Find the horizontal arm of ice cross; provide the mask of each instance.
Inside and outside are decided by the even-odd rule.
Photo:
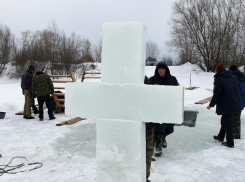
[[[85,83],[66,83],[66,94],[65,111],[66,115],[79,116],[85,118],[103,119],[128,120],[161,123],[176,123],[181,124],[183,120],[184,89],[180,86],[170,86],[148,85],[140,84],[136,85],[120,84],[107,84]]]

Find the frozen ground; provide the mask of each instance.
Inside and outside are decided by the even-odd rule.
[[[8,163],[12,157],[19,156],[27,157],[27,163],[34,162],[43,162],[42,168],[33,171],[11,175],[7,173],[0,177],[0,181],[7,182],[83,182],[94,182],[96,179],[96,164],[95,160],[96,152],[95,148],[96,142],[96,121],[88,119],[77,123],[73,125],[57,127],[55,124],[71,118],[60,113],[56,115],[57,119],[49,122],[46,110],[43,122],[38,121],[38,116],[33,120],[26,120],[19,116],[15,115],[15,113],[22,110],[24,101],[20,87],[20,80],[11,80],[5,77],[0,77],[0,111],[7,112],[5,119],[0,120],[0,154],[3,156],[0,159],[0,165]],[[213,107],[210,111],[206,109],[207,104],[203,105],[195,105],[194,102],[212,95],[213,73],[205,73],[201,71],[194,65],[187,64],[182,66],[170,67],[171,73],[176,76],[180,84],[186,87],[190,87],[190,72],[192,79],[192,86],[201,87],[193,91],[185,90],[185,110],[198,110],[199,112],[196,123],[196,127],[175,126],[175,132],[171,135],[167,137],[168,146],[163,152],[163,156],[157,159],[152,165],[150,178],[152,182],[231,182],[245,182],[245,155],[244,122],[245,116],[242,112],[242,140],[235,140],[235,148],[231,149],[223,146],[212,139],[213,135],[217,134],[220,126],[220,117],[215,114],[215,110]],[[147,76],[153,76],[155,67],[146,67],[146,72]],[[15,165],[25,161],[23,160],[16,160]],[[21,169],[28,169],[27,165]]]

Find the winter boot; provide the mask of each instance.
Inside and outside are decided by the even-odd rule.
[[[161,144],[157,144],[155,148],[155,156],[160,157],[162,154],[162,148]]]
[[[163,134],[162,141],[162,146],[163,148],[167,148],[166,136],[168,136]]]
[[[214,135],[216,136],[213,136],[214,139],[220,142],[222,142],[220,138],[221,137]]]
[[[40,118],[40,121],[43,121],[43,118]]]
[[[40,111],[36,110],[35,109],[34,114],[39,114],[39,112]]]
[[[57,119],[53,116],[49,117],[49,120],[52,120]]]
[[[230,148],[234,148],[234,145],[231,145],[226,142],[222,142],[222,145]]]
[[[34,119],[36,117],[31,116],[30,117],[26,117],[26,119]]]
[[[162,140],[163,132],[155,131],[155,156],[161,156],[162,154]]]

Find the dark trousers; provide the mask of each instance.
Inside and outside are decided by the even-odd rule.
[[[158,146],[162,144],[162,139],[165,129],[166,125],[165,123],[161,124],[157,123],[146,123],[146,131],[150,131],[153,130],[154,132],[154,143],[157,147]]]
[[[241,115],[241,111],[237,112],[236,112],[232,114],[232,129],[234,137],[234,139],[240,139],[241,137],[241,118],[240,120]]]
[[[150,130],[146,131],[146,177],[148,178],[150,175],[150,171],[152,159],[152,156],[154,152],[154,128],[153,128]]]
[[[220,131],[218,135],[222,142],[224,139],[226,135],[226,141],[228,145],[233,146],[234,146],[233,134],[232,127],[232,114],[227,114],[229,115],[222,115],[221,120],[221,126]]]
[[[44,102],[45,102],[48,109],[48,113],[49,117],[53,117],[53,110],[51,104],[51,99],[49,95],[47,96],[39,96],[37,100],[38,100],[39,110],[39,118],[43,118],[43,106]]]
[[[166,129],[165,127],[164,135],[166,136],[174,132],[174,124],[166,124]]]
[[[32,106],[31,106],[34,113],[37,113],[38,111],[37,107],[35,105],[35,99],[33,97],[33,102]]]

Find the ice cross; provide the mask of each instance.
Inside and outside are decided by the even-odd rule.
[[[100,84],[92,83],[72,83],[66,84],[66,94],[65,111],[67,115],[80,116],[86,118],[93,118],[98,119],[97,126],[96,158],[97,182],[145,182],[146,178],[145,129],[145,122],[166,123],[182,123],[183,119],[183,87],[163,86],[152,86],[143,84],[145,73],[145,42],[146,30],[143,24],[139,22],[122,22],[118,23],[103,23],[102,56],[102,78]]]

